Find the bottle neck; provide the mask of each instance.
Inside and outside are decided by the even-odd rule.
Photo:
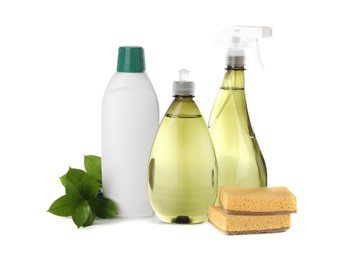
[[[176,95],[172,96],[174,97],[174,101],[183,102],[193,102],[193,100],[194,96],[189,95],[189,96]]]
[[[234,67],[228,66],[226,70],[227,70],[226,75],[225,73],[224,79],[222,84],[221,89],[228,90],[244,90],[244,72],[245,68],[242,66],[238,67]]]
[[[193,99],[193,96],[177,96],[179,95],[175,96],[174,95],[174,99],[168,110],[166,114],[166,116],[170,117],[191,118],[196,117],[200,117],[201,115],[199,110]]]

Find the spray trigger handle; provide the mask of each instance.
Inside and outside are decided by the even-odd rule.
[[[264,65],[263,65],[261,57],[259,48],[258,41],[256,38],[255,40],[251,41],[250,46],[254,54],[256,60],[261,67],[264,68]]]

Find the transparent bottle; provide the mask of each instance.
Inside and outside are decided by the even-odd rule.
[[[218,167],[218,186],[261,187],[267,186],[267,172],[265,162],[250,122],[246,102],[244,84],[244,66],[238,66],[234,67],[228,67],[223,82],[216,99],[210,116],[209,125],[210,132],[216,152]],[[215,203],[219,205],[219,197]]]
[[[208,207],[214,204],[217,192],[217,164],[214,150],[211,138],[206,124],[198,108],[193,99],[194,95],[194,83],[186,80],[188,71],[184,70],[180,70],[180,81],[174,82],[174,100],[164,116],[154,142],[150,157],[149,170],[149,183],[148,185],[150,201],[155,212],[159,219],[168,223],[199,223],[205,221],[207,216]]]
[[[226,58],[227,71],[220,89],[213,106],[209,122],[209,127],[216,153],[218,165],[218,193],[221,186],[258,187],[263,187],[267,186],[267,174],[266,165],[250,122],[245,96],[244,79],[246,48],[252,48],[258,62],[263,67],[259,53],[258,42],[259,39],[272,37],[272,30],[270,27],[252,26],[232,26],[226,28],[220,32],[215,41],[218,45],[223,45],[228,48]],[[216,205],[219,205],[219,195],[216,201]]]

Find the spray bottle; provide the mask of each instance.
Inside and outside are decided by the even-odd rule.
[[[215,201],[217,193],[217,165],[214,148],[212,142],[206,123],[193,99],[194,95],[194,82],[188,80],[188,70],[180,70],[180,77],[179,81],[174,81],[173,88],[173,93],[174,99],[166,113],[161,123],[154,142],[150,157],[149,170],[149,197],[153,208],[156,214],[162,222],[173,223],[199,223],[205,221],[207,216],[208,207],[213,205]]]
[[[267,186],[267,172],[265,162],[250,122],[245,96],[244,79],[246,49],[251,46],[259,63],[262,65],[258,47],[258,39],[262,38],[271,37],[272,29],[268,27],[234,26],[224,29],[218,36],[215,43],[228,47],[226,58],[227,71],[211,112],[209,123],[210,132],[216,152],[218,167],[218,193],[221,186],[256,187],[263,187]],[[219,205],[219,195],[215,204]]]

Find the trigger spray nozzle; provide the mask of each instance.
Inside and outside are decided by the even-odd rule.
[[[233,26],[224,29],[217,37],[215,41],[217,45],[223,45],[228,47],[226,63],[229,67],[244,67],[245,63],[246,49],[250,47],[253,51],[256,59],[262,68],[263,66],[258,45],[258,39],[263,38],[267,38],[271,37],[272,33],[272,29],[269,27],[242,26]]]
[[[186,69],[181,69],[177,72],[179,72],[179,80],[173,82],[173,95],[176,96],[194,96],[194,93],[195,85],[193,81],[189,81],[188,79],[190,71]]]

